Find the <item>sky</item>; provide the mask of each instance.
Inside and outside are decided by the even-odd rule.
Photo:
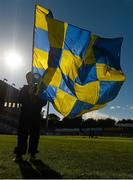
[[[107,38],[123,37],[124,38],[121,51],[121,66],[126,76],[126,80],[121,89],[118,96],[104,108],[100,110],[87,115],[85,116],[88,117],[92,114],[101,117],[114,117],[119,119],[124,118],[133,118],[133,53],[133,0],[67,0],[0,0],[0,79],[3,80],[4,78],[8,79],[9,84],[15,83],[17,88],[20,88],[26,83],[25,76],[26,73],[31,70],[32,62],[32,49],[33,35],[34,13],[34,5],[36,1],[43,6],[51,10],[55,18],[69,23],[88,30],[97,35]],[[7,63],[6,59],[13,50],[16,55],[17,53],[22,61],[21,66],[16,66],[16,68],[12,68],[13,63]],[[55,112],[51,105],[50,110],[51,112]]]

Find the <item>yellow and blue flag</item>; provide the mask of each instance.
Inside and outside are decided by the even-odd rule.
[[[91,111],[104,107],[108,102],[114,99],[117,95],[125,79],[125,77],[120,66],[120,52],[123,39],[121,38],[103,38],[93,34],[89,31],[61,21],[54,19],[51,11],[37,4],[36,7],[34,33],[33,61],[33,73],[38,74],[42,77],[38,85],[38,94],[42,99],[46,99],[52,103],[56,110],[60,112],[63,116],[74,117],[80,116],[85,113]]]

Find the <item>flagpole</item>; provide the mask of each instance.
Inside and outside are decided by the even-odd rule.
[[[33,38],[32,49],[32,57],[31,70],[33,73],[33,61],[34,55],[33,57],[34,51],[34,42],[35,30],[34,31],[35,24],[36,10],[36,1],[34,4],[34,12],[32,13],[34,13],[33,26],[33,36],[32,34]]]
[[[47,108],[46,121],[46,129],[48,129],[48,122],[49,108],[50,104],[48,100],[47,104]],[[34,15],[34,25],[35,27],[35,23],[36,11],[36,6],[39,2],[39,0],[35,0],[35,4]],[[33,63],[33,56],[34,46],[34,42],[33,40],[32,54],[32,65]],[[34,33],[34,27],[33,30],[33,38],[34,40],[34,35],[35,31]]]

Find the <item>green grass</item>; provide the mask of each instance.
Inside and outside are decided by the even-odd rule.
[[[41,136],[39,148],[40,152],[38,155],[38,160],[32,163],[27,160],[22,164],[17,164],[12,161],[13,155],[13,150],[16,143],[16,136],[8,136],[0,135],[0,179],[29,179],[27,178],[34,179],[44,178],[50,179],[57,178],[55,179],[64,178],[77,178],[96,179],[100,178],[104,179],[111,178],[115,179],[117,178],[122,179],[126,179],[133,178],[133,139],[129,138],[118,138],[100,137],[96,139],[91,139],[87,137],[67,136]],[[27,154],[24,159],[28,159]]]

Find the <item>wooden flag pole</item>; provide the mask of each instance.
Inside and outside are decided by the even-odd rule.
[[[33,72],[33,59],[34,57],[33,57],[33,54],[34,54],[34,36],[35,36],[34,26],[35,27],[35,17],[36,17],[36,2],[34,3],[34,20],[33,20],[33,43],[32,43],[32,63],[31,63],[31,70]],[[36,0],[37,1],[37,0]]]
[[[48,122],[49,108],[50,104],[48,100],[47,104],[47,108],[46,121],[46,129],[48,129]],[[35,3],[35,7],[36,9],[36,6],[39,2],[39,0],[36,0]],[[34,11],[34,27],[35,25],[35,10]],[[33,32],[33,40],[34,38],[34,30]],[[32,64],[33,62],[33,56],[32,58]],[[34,40],[33,42],[33,46],[34,46]],[[32,55],[34,53],[32,52]],[[32,47],[32,49],[33,52],[33,49]]]

